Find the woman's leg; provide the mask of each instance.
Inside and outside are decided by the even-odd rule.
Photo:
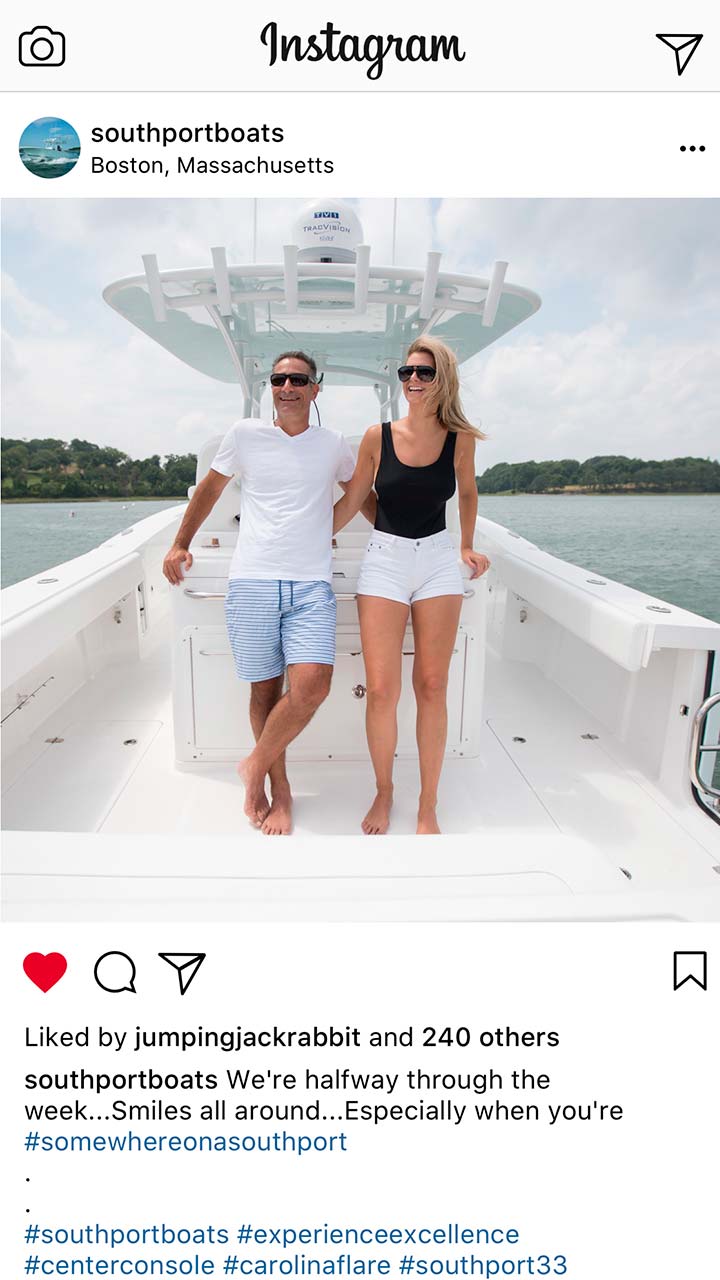
[[[366,834],[384,834],[388,829],[393,790],[392,779],[394,758],[397,741],[397,708],[401,687],[402,646],[409,610],[408,605],[378,597],[358,595],[358,602],[367,691],[366,726],[369,749],[375,772],[377,795],[361,825]]]
[[[419,754],[421,788],[419,803],[417,834],[440,834],[436,816],[437,791],[444,755],[447,733],[447,706],[446,699],[449,665],[456,638],[462,602],[461,595],[448,595],[418,601],[411,606],[415,649],[413,683],[417,705],[417,738]]]

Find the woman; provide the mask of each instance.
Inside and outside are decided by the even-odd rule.
[[[357,594],[367,687],[367,735],[378,791],[361,827],[367,835],[384,834],[388,829],[393,794],[392,773],[397,740],[397,707],[400,695],[403,635],[411,611],[415,645],[413,683],[417,704],[417,735],[421,783],[416,834],[440,834],[436,815],[437,791],[447,736],[446,688],[463,598],[463,583],[451,537],[446,531],[445,505],[458,486],[462,559],[476,579],[489,568],[488,558],[472,549],[477,507],[474,457],[475,441],[485,436],[467,421],[460,404],[457,362],[453,353],[439,340],[427,336],[412,343],[405,365],[398,369],[408,406],[406,418],[370,427],[361,443],[355,472],[343,498],[335,505],[334,532],[342,528],[359,510],[374,485],[377,496],[375,531],[369,542],[358,583]]]

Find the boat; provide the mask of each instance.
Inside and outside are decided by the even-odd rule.
[[[720,919],[719,624],[557,558],[511,530],[479,516],[476,543],[493,561],[487,576],[467,584],[449,686],[449,737],[441,794],[442,837],[413,836],[417,770],[411,681],[413,630],[406,631],[396,782],[398,797],[390,833],[381,839],[364,837],[358,828],[373,781],[364,736],[364,675],[354,587],[369,528],[360,515],[334,540],[333,581],[338,601],[338,655],[331,695],[288,754],[296,806],[294,835],[278,841],[263,836],[245,821],[235,763],[250,747],[246,689],[235,677],[223,620],[223,600],[243,490],[231,482],[193,542],[194,563],[181,588],[169,589],[161,565],[185,510],[183,503],[140,520],[90,552],[3,591],[2,646],[4,913],[9,920],[398,920],[629,921]],[[143,255],[144,272],[109,283],[103,297],[116,313],[199,373],[238,386],[241,416],[256,416],[274,357],[290,347],[310,349],[328,385],[373,388],[381,418],[398,416],[397,369],[411,340],[429,331],[451,344],[462,364],[536,313],[541,301],[532,289],[510,282],[508,264],[499,260],[486,278],[444,271],[441,254],[430,250],[421,267],[376,263],[353,209],[333,201],[303,209],[275,261],[233,264],[219,245],[203,267],[162,269],[155,253]],[[197,482],[208,471],[219,437],[198,451]],[[457,510],[450,504],[448,525],[457,538]]]

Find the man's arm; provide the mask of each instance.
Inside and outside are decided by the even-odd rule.
[[[174,543],[163,562],[163,574],[173,586],[181,583],[184,575],[183,570],[192,567],[192,556],[189,549],[192,539],[200,526],[210,513],[222,492],[232,477],[211,469],[197,486],[188,506]]]

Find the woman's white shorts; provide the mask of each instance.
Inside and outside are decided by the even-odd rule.
[[[357,594],[379,597],[410,605],[420,600],[449,595],[463,595],[464,587],[456,549],[450,535],[445,531],[419,539],[412,539],[374,531],[369,540],[358,580]]]

